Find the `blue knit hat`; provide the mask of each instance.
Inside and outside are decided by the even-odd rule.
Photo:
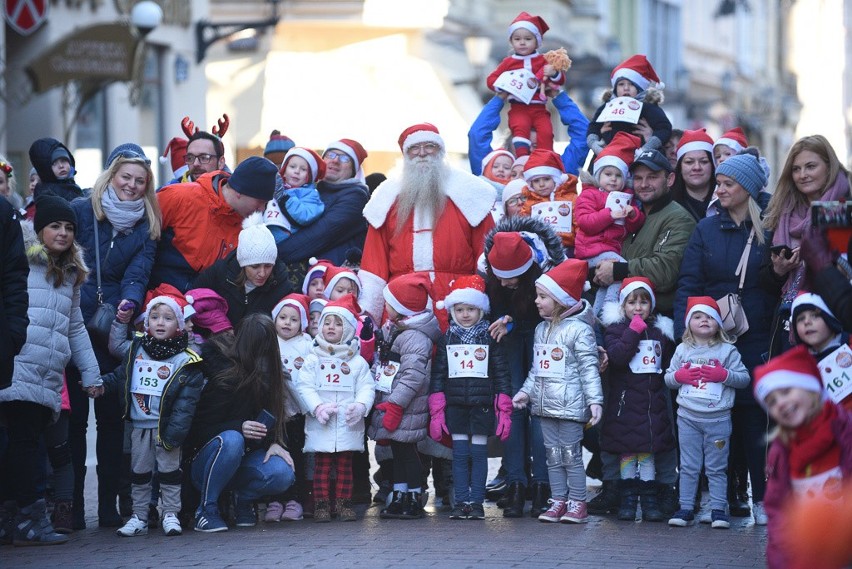
[[[114,148],[109,155],[104,168],[109,168],[110,166],[116,158],[121,157],[127,159],[142,159],[147,165],[151,165],[151,160],[146,155],[141,147],[133,143],[123,143]]]
[[[716,175],[723,175],[732,178],[744,188],[754,200],[757,200],[759,194],[765,187],[767,183],[767,177],[757,157],[753,154],[749,152],[744,152],[729,158],[716,168]]]
[[[264,157],[252,156],[238,164],[228,181],[228,185],[234,190],[243,195],[257,199],[268,201],[274,197],[275,179],[278,170],[274,163]]]
[[[265,157],[271,153],[279,152],[286,153],[295,146],[295,142],[288,137],[281,134],[279,131],[275,130],[271,133],[270,138],[265,147],[263,153]]]

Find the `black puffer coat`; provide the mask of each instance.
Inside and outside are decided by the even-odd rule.
[[[433,361],[430,388],[430,393],[444,392],[447,404],[462,406],[491,406],[497,393],[501,393],[511,396],[511,379],[503,345],[494,341],[486,330],[473,344],[489,345],[488,378],[468,377],[448,378],[448,362],[446,346],[463,343],[451,326],[449,330],[439,338],[437,351]]]
[[[42,138],[33,142],[29,150],[29,158],[38,175],[40,180],[34,191],[34,198],[37,199],[42,193],[50,192],[65,199],[69,202],[84,195],[82,190],[75,182],[73,176],[76,163],[74,157],[65,145],[53,138]],[[72,176],[63,180],[58,180],[52,170],[52,156],[55,150],[62,148],[67,152],[72,169]]]

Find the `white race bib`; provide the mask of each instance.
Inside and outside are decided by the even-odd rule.
[[[662,354],[660,342],[655,340],[640,340],[636,353],[629,362],[629,366],[632,372],[637,374],[658,373],[662,372],[661,365]]]
[[[720,401],[724,387],[723,383],[707,382],[699,381],[698,386],[686,385],[682,385],[680,392],[683,396],[704,400],[710,402],[716,402]]]
[[[461,377],[488,378],[488,363],[489,345],[462,344],[446,345],[448,368],[448,377],[451,379]]]
[[[375,380],[375,390],[384,393],[391,393],[393,382],[400,369],[400,362],[388,361],[386,365],[377,364],[374,380]]]
[[[623,96],[625,97],[616,97],[609,100],[595,122],[600,123],[604,123],[613,121],[618,122],[625,122],[633,124],[637,124],[640,118],[643,103],[631,97]]]
[[[169,363],[151,360],[141,359],[136,359],[133,364],[133,369],[130,388],[131,393],[147,395],[161,396],[163,390],[168,380],[174,371],[174,365]]]
[[[791,486],[795,494],[801,498],[816,499],[825,499],[834,502],[843,500],[843,475],[840,467],[838,466],[823,473],[805,478],[801,479],[791,479]]]
[[[292,232],[292,226],[290,222],[281,210],[276,200],[272,199],[267,204],[264,214],[264,223],[267,225],[271,225],[280,227],[288,233]]]
[[[531,216],[539,218],[550,226],[555,231],[561,233],[572,233],[573,202],[564,201],[549,201],[536,204],[531,207]]]
[[[517,69],[504,72],[494,81],[494,90],[507,92],[511,97],[528,105],[537,93],[539,82],[533,73],[526,69]]]
[[[490,212],[493,220],[495,224],[501,221],[505,216],[502,204],[502,202],[495,202]]]
[[[319,390],[324,391],[331,391],[354,392],[354,375],[351,368],[348,363],[336,358],[321,358],[319,362]]]
[[[608,193],[605,206],[612,211],[615,211],[627,208],[631,205],[632,197],[629,193],[618,191],[613,191]],[[624,225],[625,221],[623,218],[615,220],[615,224]]]
[[[846,343],[838,348],[821,360],[818,365],[823,383],[832,401],[839,404],[852,392],[852,350]]]
[[[535,375],[545,377],[564,377],[565,371],[565,353],[563,348],[557,344],[540,344],[536,343],[534,346],[534,354],[533,363]]]

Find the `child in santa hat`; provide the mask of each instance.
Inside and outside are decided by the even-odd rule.
[[[429,408],[431,417],[430,436],[439,443],[446,434],[452,437],[455,504],[449,519],[484,519],[483,505],[488,467],[487,460],[487,437],[495,433],[505,442],[510,435],[512,407],[511,398],[511,382],[503,344],[497,343],[489,334],[490,323],[486,317],[490,308],[484,280],[478,276],[457,278],[451,285],[451,293],[442,301],[451,318],[447,332],[439,339],[431,377]]]
[[[695,519],[694,506],[702,464],[709,483],[711,512],[708,521],[715,528],[726,529],[730,527],[727,509],[727,468],[732,424],[731,415],[736,389],[747,387],[750,380],[749,373],[731,339],[724,330],[717,302],[710,297],[688,297],[683,342],[677,348],[665,373],[665,382],[669,388],[678,389],[677,404],[678,440],[681,458],[680,475],[680,508],[668,522],[670,526],[685,527],[693,524]]]
[[[618,456],[621,475],[618,520],[634,521],[640,499],[643,521],[661,522],[665,518],[658,505],[654,454],[674,450],[675,444],[668,403],[669,394],[662,378],[674,351],[673,326],[671,319],[656,313],[655,297],[652,283],[645,277],[632,277],[624,280],[620,288],[618,301],[605,304],[602,321],[605,326],[604,345],[609,358],[609,394],[604,411],[600,441],[602,451]]]
[[[584,190],[576,200],[574,213],[576,230],[574,254],[576,258],[586,260],[593,269],[602,261],[610,259],[619,262],[627,262],[621,255],[622,244],[627,235],[637,232],[644,222],[645,216],[632,202],[633,195],[627,184],[629,168],[633,161],[634,153],[640,143],[639,138],[624,132],[618,132],[613,138],[611,143],[598,155],[593,164],[592,177],[585,172],[581,174],[583,180]],[[605,302],[618,302],[621,281],[616,281],[608,287],[598,289],[593,306],[596,315],[600,314]]]
[[[714,164],[717,167],[729,158],[741,152],[749,146],[744,131],[739,127],[735,127],[722,134],[713,144],[713,148],[712,152]]]
[[[513,154],[506,150],[499,149],[491,152],[484,157],[482,161],[482,174],[479,176],[494,187],[497,191],[497,198],[491,212],[493,218],[495,223],[499,222],[505,214],[503,207],[504,203],[502,196],[504,188],[511,180],[511,171],[515,158]]]
[[[795,537],[784,530],[788,521],[785,509],[796,502],[819,500],[828,503],[842,503],[842,483],[852,481],[852,415],[827,398],[816,362],[805,346],[799,345],[755,368],[754,392],[756,400],[764,407],[777,426],[768,454],[767,463],[768,476],[765,503],[768,521],[767,565],[770,569],[783,568],[815,567],[812,561],[790,558],[790,551]],[[847,367],[851,362],[843,360]]]
[[[486,83],[489,89],[495,90],[495,83],[501,75],[523,69],[534,74],[538,82],[553,86],[564,85],[565,76],[546,61],[544,56],[537,50],[541,47],[543,35],[548,31],[549,27],[541,17],[522,12],[509,25],[508,38],[514,54],[505,58],[487,78]],[[516,155],[521,156],[530,154],[532,144],[531,139],[531,131],[535,130],[537,139],[537,148],[553,150],[553,133],[550,114],[546,106],[546,98],[539,89],[528,104],[512,97],[508,119]]]
[[[552,496],[549,509],[537,518],[544,522],[585,523],[588,519],[586,500],[586,482],[581,445],[585,424],[595,425],[601,420],[603,399],[599,368],[598,352],[594,328],[594,317],[590,304],[581,297],[589,267],[585,261],[568,259],[537,279],[535,303],[543,320],[536,328],[533,363],[525,382],[513,399],[514,408],[523,409],[532,401],[532,414],[540,417]]]
[[[165,283],[147,291],[142,305],[147,306],[153,298],[160,296],[174,297],[180,306],[184,325],[183,329],[187,331],[188,337],[188,347],[196,351],[199,344],[196,340],[193,331],[193,317],[197,314],[194,305],[194,297],[189,292],[185,295],[172,285]],[[120,318],[116,318],[112,323],[108,340],[108,349],[111,355],[120,360],[124,360],[131,347],[131,342],[133,335],[128,324],[124,323]],[[143,309],[133,322],[134,330],[144,333],[147,328],[147,310]]]
[[[200,356],[188,347],[189,335],[185,328],[186,298],[175,289],[171,294],[156,294],[146,305],[144,324],[145,332],[135,334],[123,363],[112,372],[103,376],[103,387],[90,388],[90,396],[97,397],[107,391],[124,390],[125,412],[131,423],[131,454],[133,515],[116,533],[124,538],[148,534],[152,473],[156,465],[163,510],[161,528],[166,536],[180,535],[182,531],[177,515],[181,508],[181,447],[188,433],[204,383]]]
[[[383,292],[388,319],[382,329],[382,341],[377,365],[375,386],[377,403],[368,433],[370,437],[382,444],[389,444],[393,453],[393,500],[379,513],[383,519],[414,519],[423,517],[422,499],[422,467],[416,444],[426,438],[429,419],[428,398],[431,360],[434,344],[440,335],[439,323],[432,310],[431,296],[431,281],[426,273],[413,273],[395,278],[386,285]]]
[[[347,295],[352,295],[357,299],[361,297],[362,284],[355,270],[347,267],[339,267],[328,263],[322,276],[324,285],[323,294],[329,301],[335,301]],[[360,341],[360,355],[372,366],[375,350],[375,344],[374,325],[372,320],[365,312],[358,316],[356,328],[356,335]]]
[[[637,53],[615,67],[611,74],[612,90],[607,90],[602,97],[603,103],[595,112],[588,128],[587,141],[589,147],[597,156],[619,131],[638,135],[636,128],[637,122],[644,119],[652,132],[650,136],[642,140],[641,151],[662,149],[671,136],[672,125],[660,105],[663,101],[663,85],[646,56]],[[639,118],[631,122],[621,121],[601,121],[600,117],[613,97],[626,97],[633,100],[626,100],[627,110],[639,110]],[[602,128],[606,123],[612,127],[605,133]]]
[[[574,203],[577,198],[577,177],[565,173],[560,156],[553,151],[537,148],[530,156],[524,167],[523,177],[527,185],[522,191],[524,202],[521,209],[521,215],[536,217],[549,224],[560,238],[568,256],[572,257],[575,237],[574,222]]]
[[[281,165],[279,172],[284,182],[281,191],[277,188],[273,199],[268,202],[264,215],[264,220],[275,238],[276,244],[279,244],[301,228],[309,225],[324,213],[325,207],[316,188],[316,183],[325,176],[325,163],[317,153],[310,149],[302,147],[294,147],[287,152]]]
[[[804,344],[817,361],[823,383],[829,398],[847,410],[852,411],[852,380],[848,379],[848,366],[838,365],[846,361],[852,362],[852,343],[849,332],[843,330],[841,324],[820,295],[808,292],[801,292],[792,302],[791,331],[796,344]]]
[[[333,265],[329,260],[319,260],[313,257],[308,260],[308,267],[302,285],[302,293],[312,299],[325,298],[325,287],[324,276],[329,266]]]
[[[296,389],[308,414],[306,418],[304,453],[315,452],[313,495],[315,501],[314,522],[329,522],[331,518],[329,495],[331,472],[335,467],[337,475],[335,491],[337,517],[342,521],[354,521],[356,516],[351,504],[352,490],[352,453],[364,451],[364,420],[374,401],[374,384],[368,364],[359,354],[359,344],[355,331],[361,309],[353,295],[347,295],[340,299],[329,302],[323,310],[320,319],[320,330],[303,365],[296,383]]]

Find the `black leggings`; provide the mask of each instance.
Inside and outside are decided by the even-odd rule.
[[[404,443],[391,441],[391,448],[393,452],[393,462],[394,484],[407,484],[409,489],[417,488],[421,488],[421,473],[422,467],[416,443]]]

